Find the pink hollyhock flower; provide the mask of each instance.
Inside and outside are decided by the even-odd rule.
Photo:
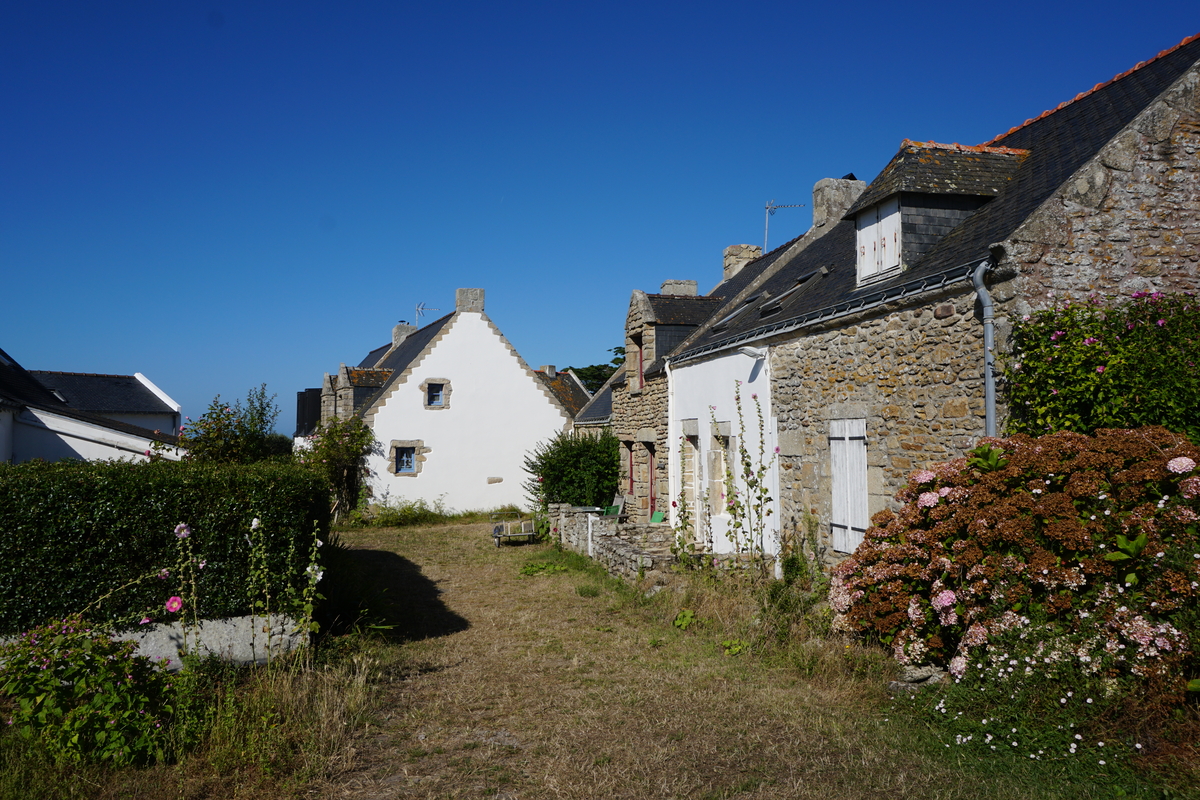
[[[1157,325],[1161,327],[1166,325],[1165,324],[1166,320],[1164,319],[1160,319],[1157,321]]]
[[[1105,371],[1106,367],[1102,365],[1096,368],[1097,373],[1102,373]]]
[[[177,538],[187,538],[191,532],[190,526],[185,523],[181,523],[175,527],[174,532]]]
[[[144,617],[140,620],[139,624],[143,624],[141,625],[147,624],[151,622],[151,618],[148,617]]]
[[[1192,471],[1196,466],[1196,462],[1191,458],[1184,456],[1180,456],[1170,460],[1167,465],[1167,469],[1172,472],[1177,474],[1181,474]]]
[[[181,597],[177,596],[172,596],[167,601],[165,605],[167,611],[173,613],[178,612],[183,606],[183,601]]]
[[[938,494],[931,491],[922,493],[917,500],[917,506],[924,508],[931,508],[937,505],[940,498]]]

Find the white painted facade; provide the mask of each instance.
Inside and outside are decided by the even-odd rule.
[[[89,460],[113,459],[145,462],[153,440],[72,417],[62,416],[46,410],[27,407],[19,411],[6,411],[0,414],[0,461],[20,463],[37,458],[54,461],[66,458]],[[175,461],[178,457],[173,449],[165,456]]]
[[[453,510],[490,509],[506,504],[529,505],[522,485],[528,476],[523,467],[526,455],[539,443],[566,429],[571,419],[540,380],[483,312],[459,310],[420,356],[386,386],[381,396],[362,414],[382,446],[383,453],[369,458],[374,502],[423,500],[431,504],[440,501]],[[397,449],[401,447],[417,449],[415,470],[396,474]],[[446,403],[440,407],[429,405],[429,383],[446,384]]]
[[[746,486],[739,474],[738,447],[743,444],[750,454],[752,466],[769,465],[764,479],[771,499],[760,546],[766,555],[777,555],[780,550],[778,497],[779,488],[776,426],[771,403],[767,349],[761,348],[762,359],[731,350],[705,360],[668,367],[669,395],[668,400],[670,455],[671,523],[679,525],[679,496],[687,497],[697,542],[706,551],[720,554],[736,552],[737,547],[729,535],[731,519],[724,499],[724,464],[733,468],[739,491],[745,498]],[[739,422],[735,394],[740,393],[742,415]],[[761,427],[754,395],[761,411]]]

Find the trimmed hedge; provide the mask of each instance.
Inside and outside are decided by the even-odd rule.
[[[167,596],[185,594],[174,572],[181,555],[174,529],[181,521],[190,524],[193,553],[207,563],[197,574],[197,611],[201,618],[219,618],[250,613],[249,533],[252,520],[259,517],[262,526],[254,533],[266,550],[272,597],[282,597],[288,585],[300,588],[314,534],[324,537],[329,525],[329,494],[323,480],[304,468],[281,464],[225,465],[162,462],[145,463],[64,461],[0,466],[0,635],[10,635],[82,610],[107,593],[150,573],[168,568],[170,577],[145,580],[115,594],[87,615],[92,621],[120,623],[142,614],[161,620]]]

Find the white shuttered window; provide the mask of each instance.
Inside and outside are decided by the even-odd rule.
[[[832,508],[831,535],[835,551],[848,553],[853,552],[861,541],[869,523],[867,486],[866,419],[831,420],[829,437],[832,478]]]
[[[901,217],[898,197],[893,197],[858,214],[856,220],[857,256],[858,278],[859,282],[900,266],[900,249]]]

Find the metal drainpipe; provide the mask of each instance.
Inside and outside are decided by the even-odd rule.
[[[984,331],[985,362],[984,366],[985,392],[985,434],[989,437],[996,437],[996,414],[994,364],[994,326],[993,303],[983,280],[985,273],[991,269],[992,263],[989,259],[982,261],[973,274],[973,282],[982,306]]]

